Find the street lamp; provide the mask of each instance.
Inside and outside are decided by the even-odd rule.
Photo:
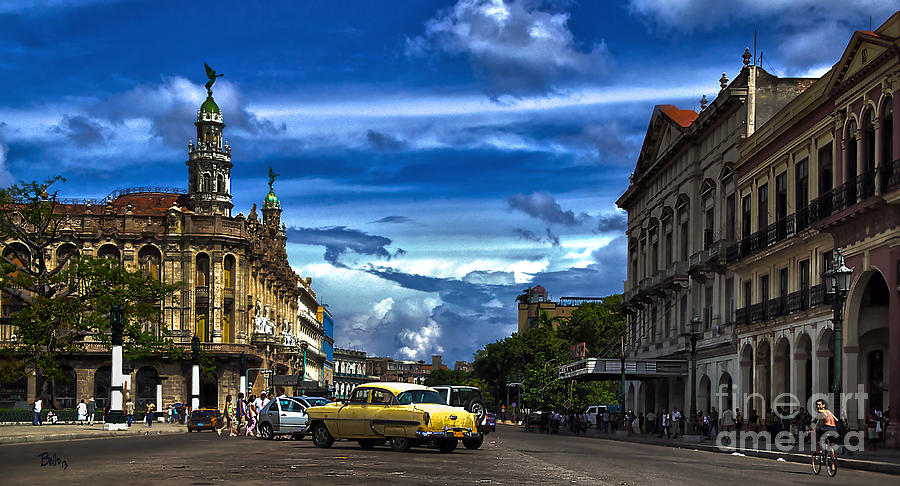
[[[121,306],[113,305],[109,311],[112,350],[111,363],[111,383],[110,410],[105,419],[104,430],[123,430],[127,428],[124,410],[123,345],[124,339],[125,311]]]
[[[691,401],[690,408],[689,427],[692,435],[696,433],[698,428],[696,402],[697,384],[696,378],[697,364],[697,342],[702,335],[701,330],[702,321],[694,310],[693,316],[690,322],[691,366]]]
[[[842,248],[836,248],[833,266],[822,274],[827,293],[832,295],[834,352],[833,375],[834,380],[831,391],[835,397],[833,405],[836,415],[841,418],[842,370],[842,332],[843,308],[850,285],[852,269],[845,266]]]
[[[191,350],[193,362],[192,367],[191,394],[191,409],[196,411],[200,406],[200,370],[199,368],[201,356],[201,344],[198,336],[194,335],[191,341]]]

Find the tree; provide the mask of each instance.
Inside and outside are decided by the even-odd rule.
[[[15,340],[0,343],[0,357],[5,358],[4,378],[15,379],[33,371],[53,382],[63,378],[59,361],[62,356],[85,351],[87,342],[102,343],[107,349],[110,345],[108,312],[112,305],[122,306],[126,313],[124,355],[131,359],[155,353],[171,357],[181,357],[181,352],[160,322],[160,302],[178,286],[161,283],[142,271],[130,271],[118,261],[79,256],[77,250],[63,253],[55,264],[51,266],[51,252],[63,242],[64,234],[60,230],[64,218],[63,209],[57,202],[57,193],[47,191],[59,178],[43,182],[19,183],[0,191],[0,241],[4,246],[0,263],[0,289],[7,304],[16,311],[8,320],[15,330]],[[51,400],[54,386],[50,386]]]

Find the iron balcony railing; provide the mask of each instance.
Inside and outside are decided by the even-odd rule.
[[[776,297],[763,302],[754,304],[749,307],[738,308],[735,312],[735,322],[738,326],[745,325],[765,320],[769,320],[796,312],[804,311],[822,305],[832,305],[832,295],[825,292],[825,285],[817,285],[812,287],[803,289],[786,295]]]

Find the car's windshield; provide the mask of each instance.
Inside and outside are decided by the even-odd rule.
[[[479,390],[475,388],[460,388],[454,390],[453,396],[454,396],[452,405],[462,407],[466,405],[471,399],[481,399],[481,395]]]
[[[327,405],[330,401],[326,399],[322,398],[305,398],[306,402],[308,403],[310,407]]]
[[[196,410],[191,413],[191,418],[195,418],[214,417],[216,412],[215,410]]]
[[[445,404],[440,395],[436,392],[432,390],[411,390],[401,393],[397,397],[397,401],[401,404],[428,403],[439,404]]]

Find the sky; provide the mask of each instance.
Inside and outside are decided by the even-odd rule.
[[[625,216],[614,204],[628,184],[654,104],[671,104],[698,111],[701,95],[714,99],[722,73],[733,79],[757,29],[763,69],[784,76],[821,76],[838,60],[853,31],[875,28],[900,6],[900,1],[841,0],[654,0],[590,1],[486,0],[197,2],[72,0],[0,0],[0,185],[62,175],[61,197],[103,197],[115,189],[136,186],[187,187],[187,147],[204,93],[204,61],[224,75],[213,86],[233,155],[232,188],[236,214],[263,202],[269,165],[281,175],[274,186],[284,209],[290,263],[299,275],[312,278],[313,289],[335,317],[335,345],[402,359],[472,360],[475,350],[516,331],[516,295],[529,286],[542,284],[553,297],[620,294],[625,276]]]

